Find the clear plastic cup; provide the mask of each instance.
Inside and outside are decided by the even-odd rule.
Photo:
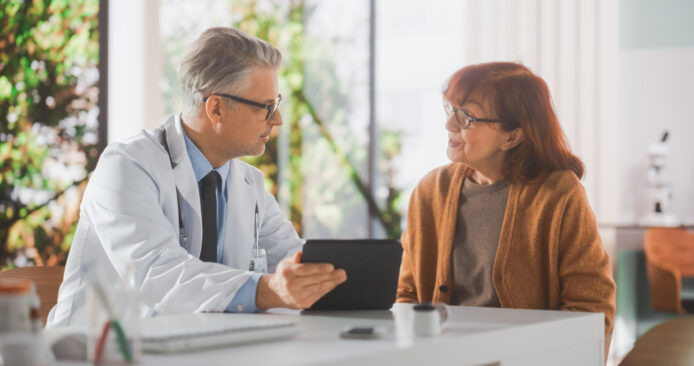
[[[87,353],[89,361],[99,364],[121,365],[138,363],[142,352],[139,315],[140,309],[139,297],[137,291],[129,286],[124,281],[118,285],[107,287],[91,282],[87,290],[88,325],[87,332]],[[108,292],[114,287],[114,291]]]

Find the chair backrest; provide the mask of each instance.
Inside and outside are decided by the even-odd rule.
[[[59,287],[62,282],[65,266],[35,266],[6,270],[0,272],[0,278],[14,278],[27,279],[33,281],[36,287],[37,293],[41,302],[40,311],[45,325],[49,311],[53,308],[57,302]]]
[[[694,365],[694,321],[694,316],[679,316],[668,320],[655,326],[649,330],[640,338],[636,342],[633,348],[622,361],[619,366],[663,365],[674,366]]]
[[[674,311],[682,313],[686,313],[681,303],[681,276],[694,277],[694,233],[685,228],[661,228],[655,227],[647,229],[644,235],[644,249],[646,258],[652,307],[656,310],[665,311]]]

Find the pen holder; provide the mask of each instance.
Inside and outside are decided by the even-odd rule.
[[[87,334],[87,352],[89,361],[95,364],[122,365],[138,363],[142,353],[139,323],[139,298],[136,291],[126,286],[117,286],[121,289],[111,293],[89,286],[87,290],[88,325]]]

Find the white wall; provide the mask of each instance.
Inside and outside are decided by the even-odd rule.
[[[109,2],[109,27],[108,84],[108,141],[110,142],[128,137],[145,128],[151,128],[160,124],[161,94],[160,88],[161,68],[159,37],[159,0],[119,0]]]
[[[620,122],[619,135],[614,137],[620,146],[620,223],[634,223],[648,208],[648,197],[644,187],[647,164],[646,145],[659,139],[664,129],[670,130],[669,146],[670,150],[669,168],[673,181],[673,212],[688,224],[694,223],[694,145],[690,140],[694,135],[694,21],[694,2],[683,0],[650,1],[646,0],[623,0],[620,5],[621,30],[620,49]]]

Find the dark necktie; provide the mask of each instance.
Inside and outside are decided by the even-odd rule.
[[[202,247],[200,254],[200,260],[207,262],[217,262],[217,199],[216,197],[217,183],[221,178],[218,172],[213,170],[200,181],[201,208],[203,227]]]

